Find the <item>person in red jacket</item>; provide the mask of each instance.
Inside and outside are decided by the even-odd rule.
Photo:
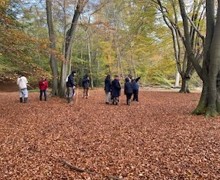
[[[39,82],[40,96],[40,101],[42,101],[42,97],[44,94],[44,99],[46,102],[47,98],[47,94],[46,91],[48,87],[48,81],[45,79],[47,78],[41,77],[41,80]]]

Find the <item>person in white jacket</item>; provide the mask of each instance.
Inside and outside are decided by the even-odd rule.
[[[23,103],[21,102],[27,103],[28,97],[28,93],[27,86],[28,82],[26,77],[22,75],[20,76],[19,76],[17,80],[17,84],[19,88],[20,98],[20,102]]]

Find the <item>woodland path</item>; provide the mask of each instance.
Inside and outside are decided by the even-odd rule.
[[[89,99],[82,99],[80,90],[76,101],[72,104],[67,104],[64,99],[56,98],[50,98],[46,102],[38,100],[38,93],[30,93],[29,103],[25,104],[19,103],[18,92],[0,92],[0,179],[88,179],[86,180],[115,179],[134,180],[145,179],[220,179],[220,118],[208,119],[202,116],[191,116],[191,112],[196,106],[200,97],[199,93],[181,94],[173,92],[140,91],[140,103],[133,103],[129,106],[125,105],[125,98],[122,94],[119,106],[104,104],[104,93],[102,89],[91,90]]]

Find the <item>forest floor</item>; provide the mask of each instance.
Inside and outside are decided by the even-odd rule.
[[[207,119],[203,116],[194,116],[190,114],[196,106],[200,97],[200,93],[182,94],[171,92],[152,91],[146,90],[140,92],[140,103],[133,102],[130,106],[125,105],[125,98],[122,94],[119,106],[104,104],[104,93],[102,89],[90,90],[90,95],[88,99],[82,99],[80,89],[73,104],[67,104],[65,99],[55,98],[50,97],[47,102],[38,100],[39,93],[30,93],[28,103],[24,104],[19,103],[18,92],[0,92],[0,179],[68,179],[79,180],[83,179],[92,180],[112,179],[113,180],[121,179],[125,180],[168,179],[220,179],[220,117]]]

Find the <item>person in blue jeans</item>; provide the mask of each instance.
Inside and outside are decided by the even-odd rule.
[[[139,77],[135,79],[132,79],[132,83],[133,93],[133,101],[137,101],[138,102],[139,101],[138,97],[139,93],[139,86],[138,82],[140,79],[140,77]]]

